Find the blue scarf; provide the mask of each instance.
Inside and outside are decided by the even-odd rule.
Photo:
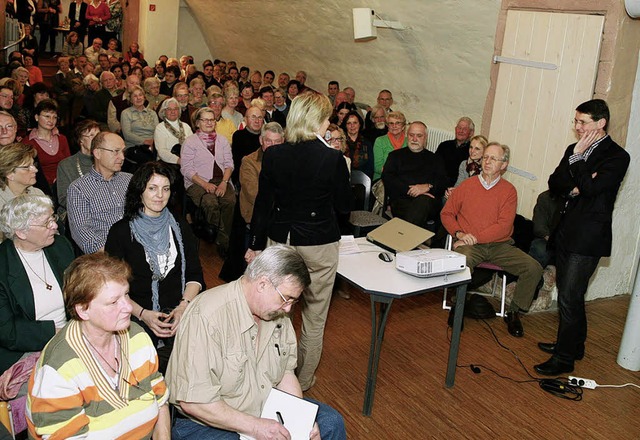
[[[160,311],[159,296],[159,282],[168,274],[162,272],[158,262],[158,255],[165,255],[168,259],[170,251],[170,230],[175,234],[181,258],[181,271],[182,291],[184,294],[185,284],[185,273],[186,263],[183,242],[180,229],[173,215],[165,208],[158,217],[152,217],[147,215],[141,210],[138,216],[130,221],[130,226],[133,236],[144,248],[146,259],[152,272],[152,305],[154,311]]]

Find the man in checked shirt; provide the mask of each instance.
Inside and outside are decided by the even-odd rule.
[[[103,250],[109,230],[114,223],[123,217],[125,197],[131,174],[120,171],[125,159],[124,153],[125,147],[123,139],[116,134],[108,132],[101,132],[96,135],[91,144],[91,153],[93,157],[93,166],[90,171],[72,182],[67,192],[68,216],[72,238],[85,254]]]

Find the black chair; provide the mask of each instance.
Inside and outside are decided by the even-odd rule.
[[[361,228],[371,228],[379,226],[385,223],[388,220],[369,211],[369,205],[371,190],[371,179],[363,172],[359,170],[353,170],[351,173],[351,186],[360,185],[364,187],[364,194],[363,209],[352,211],[349,218],[349,223],[353,226],[354,236],[359,238],[360,234]]]

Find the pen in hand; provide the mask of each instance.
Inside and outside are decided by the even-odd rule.
[[[278,355],[281,356],[280,348],[278,344],[275,344],[275,346],[278,352]]]
[[[277,410],[276,415],[278,419],[278,422],[283,425],[284,425],[284,421],[282,416],[280,412],[278,411]]]

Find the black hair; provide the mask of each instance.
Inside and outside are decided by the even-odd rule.
[[[179,79],[181,75],[181,71],[179,67],[174,65],[171,65],[167,67],[165,71],[165,74],[169,72],[173,73],[177,82]]]
[[[291,79],[287,85],[286,93],[287,92],[288,94],[288,91],[291,85],[296,85],[298,89],[298,92],[301,92],[302,86],[300,82],[294,79]]]
[[[329,81],[328,85],[330,86],[331,85],[335,85],[339,88],[338,89],[340,88],[339,83],[338,81],[332,80],[333,81]]]
[[[31,85],[27,91],[25,91],[25,100],[24,98],[23,108],[29,109],[33,109],[35,105],[35,95],[38,93],[47,93],[51,98],[52,92],[46,84],[42,82],[38,82]]]
[[[43,112],[50,111],[56,112],[57,114],[58,107],[57,102],[52,99],[46,99],[41,101],[40,101],[36,107],[34,113],[35,115],[39,115]]]
[[[269,74],[271,74],[275,79],[275,74],[272,70],[269,70],[265,71],[265,72],[263,76]]]
[[[259,95],[262,97],[263,94],[266,93],[273,93],[273,88],[269,86],[264,86],[266,87],[262,87],[259,91]]]
[[[606,120],[604,131],[607,132],[610,117],[610,113],[609,108],[605,100],[599,99],[594,99],[585,102],[579,105],[575,110],[580,113],[587,114],[595,121],[602,119]]]
[[[171,196],[168,205],[169,206],[174,195],[175,175],[173,169],[163,162],[159,161],[149,162],[142,165],[132,176],[128,186],[125,201],[124,213],[123,218],[130,221],[139,216],[142,208],[143,210],[142,195],[146,189],[146,186],[154,174],[167,177],[170,183],[171,191]]]
[[[247,72],[251,71],[250,70],[249,67],[245,66],[243,66],[240,68],[240,72],[246,71]]]
[[[340,125],[340,129],[341,127],[346,134],[347,130],[346,125],[348,120],[351,116],[355,116],[357,119],[360,125],[359,126],[359,133],[362,133],[364,129],[364,121],[362,117],[358,111],[356,110],[351,110],[344,118],[342,124]]]

